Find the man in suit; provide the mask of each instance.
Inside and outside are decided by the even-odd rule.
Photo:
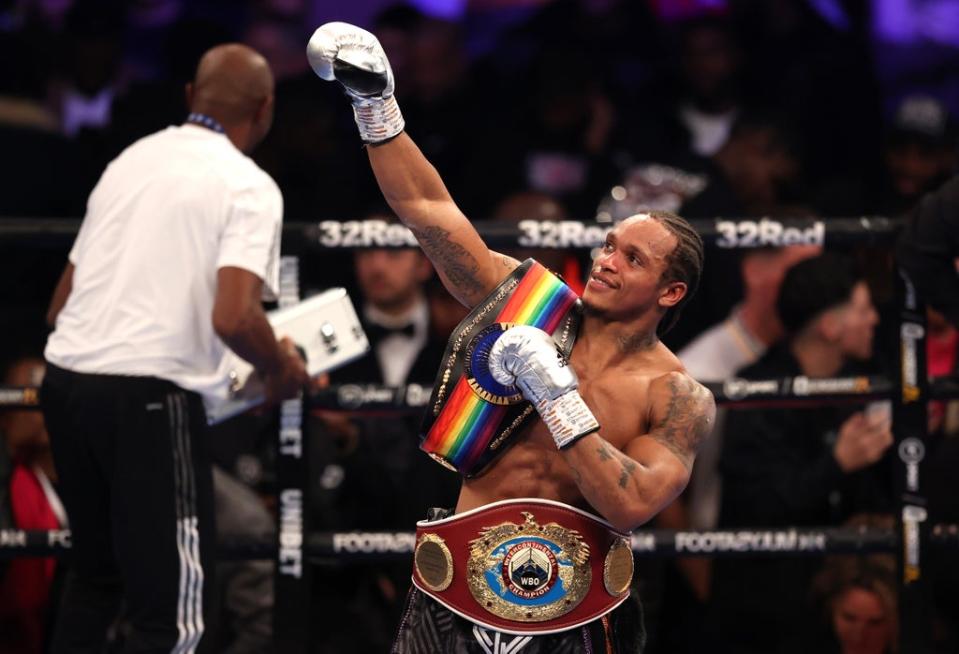
[[[354,273],[363,300],[361,315],[365,330],[372,344],[367,354],[331,374],[333,383],[378,383],[394,386],[411,383],[431,384],[442,356],[445,340],[439,342],[430,336],[430,313],[424,287],[433,274],[432,266],[422,252],[417,248],[357,250],[354,257]],[[368,213],[368,219],[396,221],[391,215],[384,212]]]

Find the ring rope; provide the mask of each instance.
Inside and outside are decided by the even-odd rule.
[[[723,249],[746,249],[792,245],[871,245],[889,243],[902,226],[903,220],[879,216],[820,218],[803,217],[783,218],[756,218],[722,217],[689,221],[708,247]],[[283,228],[283,250],[300,252],[309,250],[418,247],[410,229],[401,224],[371,218],[367,220],[326,220],[318,222],[285,222]],[[477,221],[472,224],[491,248],[520,248],[574,250],[592,249],[601,246],[612,223],[573,220],[549,221],[527,219],[516,221]],[[0,241],[29,241],[49,247],[59,244],[68,247],[77,233],[81,220],[75,219],[4,218],[0,222]]]
[[[897,390],[891,378],[880,376],[852,376],[819,378],[791,377],[756,379],[731,378],[721,382],[702,382],[713,394],[718,404],[734,408],[815,406],[829,404],[891,399]],[[378,384],[333,384],[312,394],[307,400],[312,409],[349,412],[398,413],[411,413],[421,411],[428,404],[431,386],[416,384],[389,386]],[[39,408],[38,387],[0,386],[0,410],[35,409]],[[928,399],[938,401],[959,398],[959,376],[949,375],[931,378]]]
[[[875,527],[815,527],[777,528],[750,527],[737,529],[685,530],[642,529],[632,532],[632,549],[636,556],[669,558],[695,555],[717,557],[768,555],[791,555],[858,554],[896,551],[897,538],[894,530]],[[303,551],[310,559],[344,559],[372,562],[411,555],[415,545],[415,532],[399,531],[316,531],[304,538]],[[38,530],[0,529],[0,560],[22,557],[67,557],[71,548],[71,530]],[[220,560],[247,560],[276,558],[278,544],[273,540],[237,539],[218,543],[217,553]],[[937,548],[952,550],[959,548],[959,524],[944,523],[931,526],[929,544]]]

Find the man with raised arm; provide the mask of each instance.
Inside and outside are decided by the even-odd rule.
[[[593,266],[582,299],[534,260],[520,262],[489,249],[450,197],[437,173],[403,131],[404,121],[394,97],[390,65],[374,35],[346,23],[327,23],[314,32],[306,53],[320,78],[339,81],[347,91],[381,191],[402,221],[411,229],[451,293],[473,310],[451,336],[423,425],[421,448],[439,461],[460,471],[464,478],[455,512],[439,513],[417,525],[413,584],[393,652],[495,652],[640,651],[644,638],[638,602],[628,602],[633,571],[628,532],[652,518],[685,488],[697,449],[710,430],[716,406],[710,393],[686,374],[679,360],[659,341],[657,333],[670,327],[698,284],[703,258],[702,240],[681,217],[657,211],[635,215],[614,226]]]

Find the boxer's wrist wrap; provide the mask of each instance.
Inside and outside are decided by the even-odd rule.
[[[353,98],[354,117],[360,133],[361,139],[368,144],[375,144],[384,142],[393,138],[403,131],[405,124],[404,120],[395,97],[391,95],[387,98]]]
[[[537,410],[550,432],[558,449],[562,450],[568,448],[582,437],[599,430],[600,426],[597,420],[584,401],[578,391],[572,390],[552,400],[544,399],[537,406]]]

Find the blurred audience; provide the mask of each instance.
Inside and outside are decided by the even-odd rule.
[[[609,224],[647,208],[668,209],[689,218],[900,215],[915,207],[902,257],[947,320],[958,322],[954,182],[922,199],[957,171],[959,92],[955,11],[946,0],[870,0],[865,2],[702,0],[548,0],[529,2],[461,2],[463,20],[437,16],[435,3],[379,2],[367,26],[379,36],[390,59],[409,128],[469,217],[476,220],[598,220]],[[0,217],[73,217],[82,215],[93,175],[127,143],[185,118],[181,89],[200,54],[216,43],[240,40],[264,52],[277,75],[274,128],[255,157],[284,192],[286,221],[349,220],[378,193],[343,102],[334,102],[335,86],[315,84],[302,51],[314,16],[331,10],[315,0],[93,2],[89,0],[0,0],[0,150],[17,155],[0,158]],[[774,299],[786,269],[815,250],[710,251],[702,286],[677,328],[665,337],[696,378],[721,381],[745,365],[744,376],[825,375],[854,371],[876,337],[873,304],[889,308],[892,257],[885,246],[854,251],[871,288],[855,282],[818,298],[835,306],[796,304],[817,314],[777,318]],[[883,456],[885,433],[856,412],[828,408],[815,412],[772,410],[732,415],[699,457],[687,495],[663,516],[663,526],[713,528],[722,500],[722,525],[838,523],[875,481],[875,504],[885,500],[874,458]],[[438,283],[418,250],[343,251],[302,258],[305,286],[355,285],[374,348],[366,358],[338,372],[334,382],[430,385],[448,335],[466,312]],[[446,497],[445,472],[416,451],[417,421],[326,416],[315,448],[319,528],[407,528],[432,497]],[[380,575],[343,568],[320,576],[324,600],[341,622],[364,620],[366,644],[342,641],[334,628],[327,637],[329,648],[381,651],[393,633],[398,588],[405,588],[409,571],[397,568]],[[0,246],[0,274],[12,281],[0,293],[0,326],[15,340],[60,273],[61,252]],[[959,403],[930,404],[930,443],[922,474],[930,485],[930,517],[956,522],[959,512],[951,484],[959,452]],[[237,569],[227,583],[250,592],[224,621],[222,647],[246,622],[251,644],[267,633],[268,569]],[[693,613],[663,614],[688,636],[710,594],[710,568],[701,560],[683,563],[683,576],[662,586],[693,598]],[[937,558],[937,623],[946,643],[956,644],[955,563]],[[931,312],[928,352],[932,375],[956,371],[956,331]],[[576,286],[581,280],[585,251],[515,251],[519,259],[533,254]],[[233,489],[240,522],[266,527],[268,517],[243,487]],[[19,480],[55,479],[39,458],[29,465],[14,447]],[[248,448],[246,468],[257,467],[261,492],[270,483],[267,448]],[[723,615],[730,633],[752,609],[734,595]],[[6,438],[30,423],[26,412],[0,414]],[[265,422],[250,417],[227,436],[245,443]],[[731,577],[719,571],[714,602],[731,597]],[[743,579],[776,580],[762,563],[747,566]],[[779,581],[810,578],[812,570],[798,564]],[[413,320],[412,336],[383,333]],[[780,625],[757,620],[756,638]],[[719,494],[717,464],[732,495]],[[872,651],[843,648],[834,635],[826,651]],[[341,597],[330,586],[352,589]]]
[[[780,342],[785,332],[776,308],[780,286],[787,271],[797,263],[821,253],[819,246],[791,246],[782,248],[764,248],[747,251],[741,261],[740,274],[744,288],[743,300],[733,308],[726,320],[707,329],[677,354],[694,379],[706,382],[721,382],[735,376],[738,371],[757,362],[770,347]],[[687,491],[689,514],[688,526],[697,529],[715,528],[718,514],[721,482],[716,470],[722,438],[725,410],[720,410],[712,435],[700,453]]]
[[[897,106],[887,133],[884,160],[891,184],[879,187],[890,195],[875,202],[875,213],[887,215],[898,215],[913,207],[924,194],[942,185],[950,175],[956,172],[956,155],[957,135],[954,121],[943,104],[931,96],[913,95],[906,98]]]
[[[892,510],[892,474],[886,454],[892,443],[890,407],[880,403],[863,410],[838,406],[824,406],[811,410],[800,408],[770,408],[730,411],[727,415],[719,467],[722,478],[722,495],[718,525],[723,528],[837,525],[854,513]],[[770,349],[756,363],[738,372],[745,379],[778,379],[802,376],[809,380],[867,372],[872,358],[873,331],[879,319],[870,299],[868,288],[846,258],[829,253],[798,262],[785,273],[775,307],[788,336],[783,343]],[[712,637],[730,652],[771,652],[780,644],[801,636],[805,617],[802,599],[792,589],[807,587],[812,576],[811,561],[780,556],[775,559],[719,559],[713,562],[713,579],[708,618]]]
[[[701,160],[705,165],[697,171],[708,179],[705,190],[685,199],[680,209],[681,215],[691,218],[739,217],[743,216],[798,217],[813,215],[806,205],[800,185],[801,158],[795,134],[783,118],[772,114],[744,112],[737,119],[728,138],[711,159]],[[701,325],[711,325],[724,319],[730,307],[740,301],[743,291],[740,274],[741,250],[713,249],[707,262],[700,290],[686,309],[686,318],[670,336],[670,342],[677,347],[683,346],[698,332]]]
[[[51,102],[59,117],[61,130],[67,137],[76,137],[84,130],[105,130],[111,125],[113,101],[118,93],[122,15],[99,11],[88,3],[81,3],[70,12],[66,30],[66,37],[60,59],[62,68],[51,84]]]
[[[734,377],[737,371],[756,362],[768,349],[782,338],[784,330],[776,312],[776,302],[781,282],[787,270],[796,263],[820,253],[821,248],[814,246],[791,246],[783,248],[763,248],[747,251],[741,259],[740,274],[744,289],[743,300],[735,306],[725,320],[705,330],[677,354],[688,372],[700,382],[719,382]],[[698,632],[687,628],[689,620],[702,621],[705,604],[709,598],[712,561],[704,557],[682,557],[664,571],[663,605],[658,644],[660,651],[694,651],[705,646]],[[683,530],[711,530],[717,527],[722,489],[722,479],[718,469],[727,411],[719,407],[712,432],[699,451],[689,484],[682,495],[657,516],[656,527]]]
[[[623,127],[632,148],[648,157],[675,158],[678,153],[690,153],[700,157],[711,157],[725,143],[742,106],[742,52],[734,26],[728,16],[708,14],[684,19],[674,27],[675,71],[667,81],[661,97],[639,108],[639,120],[628,121]]]
[[[324,412],[314,432],[312,465],[317,482],[313,493],[314,527],[329,530],[403,530],[424,516],[428,507],[439,501],[440,506],[453,505],[458,487],[459,477],[418,451],[419,415],[384,417]],[[373,248],[354,251],[353,264],[359,296],[356,306],[371,346],[369,353],[329,374],[333,384],[401,386],[414,383],[430,389],[439,368],[448,334],[437,334],[424,288],[433,275],[433,268],[421,250]],[[410,560],[375,566],[340,562],[319,568],[314,575],[317,619],[327,624],[364,624],[364,630],[326,629],[314,636],[319,651],[383,652],[390,648],[411,571]],[[366,219],[392,222],[396,220],[387,209],[369,212]]]
[[[959,141],[954,118],[943,103],[930,95],[914,94],[901,99],[887,122],[882,138],[882,153],[871,176],[857,170],[822,187],[817,195],[816,205],[821,211],[835,215],[850,215],[865,214],[897,217],[912,209],[925,194],[941,186],[957,169],[957,145]]]
[[[568,44],[557,44],[539,50],[522,80],[514,88],[490,89],[489,93],[507,93],[510,101],[490,106],[491,121],[469,124],[468,133],[482,133],[471,156],[468,187],[464,189],[462,204],[467,215],[490,215],[498,202],[512,193],[528,190],[547,194],[557,199],[575,216],[591,216],[599,195],[613,184],[618,175],[612,159],[611,141],[616,112],[601,78],[594,74],[591,63]]]

